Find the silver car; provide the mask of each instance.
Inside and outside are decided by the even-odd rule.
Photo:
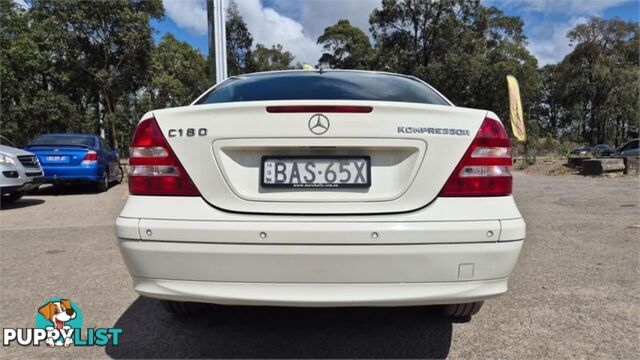
[[[25,192],[33,189],[39,186],[43,181],[43,171],[37,158],[34,154],[17,148],[9,141],[0,135],[0,191],[2,204],[17,200],[23,196]]]

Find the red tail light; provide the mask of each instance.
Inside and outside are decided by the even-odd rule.
[[[512,194],[512,178],[510,170],[512,164],[511,151],[511,145],[507,134],[501,123],[497,119],[485,118],[476,136],[452,174],[440,192],[440,196],[454,197],[459,196],[503,196]]]
[[[95,163],[99,160],[99,156],[96,152],[92,150],[88,150],[87,154],[85,156],[82,161],[82,164],[88,164]]]
[[[369,106],[349,106],[317,105],[296,105],[294,106],[269,106],[266,108],[267,112],[272,113],[368,113],[372,112],[373,108]]]
[[[129,171],[129,192],[134,195],[160,195],[183,196],[200,196],[199,192],[173,152],[163,135],[155,119],[149,118],[139,123],[134,134],[130,148]]]

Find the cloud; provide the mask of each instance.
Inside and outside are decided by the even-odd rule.
[[[260,0],[237,0],[236,3],[242,16],[247,24],[249,30],[253,36],[255,44],[259,43],[269,46],[276,44],[281,44],[284,49],[293,53],[297,62],[315,64],[320,56],[320,48],[305,30],[304,26],[299,22],[287,16],[281,14],[272,8],[263,6]]]
[[[529,37],[529,49],[533,55],[537,58],[540,66],[560,62],[571,50],[570,42],[566,35],[573,28],[578,24],[586,22],[588,18],[582,17],[575,17],[566,22],[560,23],[548,21],[542,21],[537,24],[531,29]]]
[[[525,2],[524,10],[546,13],[561,13],[565,14],[569,13],[573,15],[596,15],[609,8],[615,7],[624,3],[628,3],[630,0],[529,0]]]
[[[522,17],[525,23],[525,32],[529,40],[529,49],[533,55],[537,57],[540,66],[561,61],[572,49],[567,34],[573,28],[580,23],[586,22],[590,17],[599,16],[606,10],[629,2],[629,0],[529,0],[525,1],[503,0],[487,0],[484,4],[488,6],[495,6],[502,9],[509,9]]]
[[[254,45],[260,43],[269,47],[276,44],[281,44],[284,49],[294,54],[295,62],[316,64],[321,54],[321,47],[316,44],[316,40],[323,32],[325,28],[334,24],[340,19],[347,19],[353,24],[368,33],[368,19],[371,12],[375,7],[380,5],[381,0],[308,0],[304,1],[276,0],[269,2],[271,6],[265,6],[264,2],[259,0],[235,0],[238,8],[254,38]],[[197,35],[207,35],[207,17],[206,4],[204,0],[163,0],[166,14],[177,26]]]
[[[281,44],[284,49],[293,53],[297,62],[315,64],[320,56],[320,48],[315,44],[315,40],[307,35],[302,24],[289,17],[283,15],[271,8],[263,6],[260,0],[237,0],[236,2],[242,16],[254,38],[254,45],[260,43],[269,47],[276,44]],[[166,14],[177,26],[194,34],[206,36],[208,34],[206,2],[202,0],[163,0]]]
[[[316,64],[321,54],[321,47],[316,44],[317,38],[323,33],[325,28],[335,24],[341,19],[347,19],[368,34],[369,22],[369,16],[372,10],[381,4],[381,0],[307,0],[303,1],[271,0],[272,7],[266,7],[258,0],[236,0],[241,13],[247,22],[248,26],[256,41],[268,45],[278,43],[296,55],[296,61],[303,63]]]
[[[377,7],[381,6],[381,0],[345,0],[341,1],[331,0],[308,0],[302,3],[301,17],[301,21],[307,31],[316,39],[323,33],[325,28],[335,24],[341,19],[348,19],[352,25],[358,27],[366,33],[369,34],[369,17],[372,11]]]
[[[185,29],[194,34],[199,35],[208,35],[207,22],[207,16],[206,3],[202,0],[163,0],[166,15],[179,27]]]

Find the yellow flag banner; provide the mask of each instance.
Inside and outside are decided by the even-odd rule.
[[[523,112],[518,82],[516,78],[508,74],[507,79],[509,98],[509,104],[511,125],[514,136],[520,141],[526,141],[526,133],[523,115]]]

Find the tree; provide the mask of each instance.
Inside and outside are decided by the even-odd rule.
[[[284,51],[282,46],[278,44],[268,48],[261,44],[257,44],[255,49],[252,49],[253,45],[253,37],[249,31],[246,23],[240,13],[235,2],[231,0],[227,6],[226,15],[226,23],[225,28],[227,36],[227,70],[229,76],[238,75],[251,72],[277,70],[283,70],[292,68],[291,63],[294,57],[290,52]],[[211,65],[214,59],[208,58],[207,61],[208,64],[207,69],[213,68]]]
[[[284,51],[282,45],[278,44],[268,48],[261,44],[257,44],[255,49],[252,51],[251,66],[251,72],[282,70],[292,69],[291,61],[293,61],[294,57],[290,52]]]
[[[348,20],[340,20],[335,25],[325,28],[324,33],[317,39],[317,43],[323,46],[323,53],[319,61],[322,64],[328,64],[331,68],[346,69],[368,69],[372,54],[372,48],[368,37],[363,31],[356,27],[352,26]]]
[[[536,112],[538,115],[538,124],[542,130],[556,137],[561,137],[563,134],[560,123],[563,112],[563,108],[560,103],[561,95],[558,80],[560,77],[558,65],[547,65],[540,69],[542,88],[540,94],[540,98],[536,105]]]
[[[469,107],[489,109],[495,112],[504,120],[508,119],[508,102],[506,76],[513,75],[520,80],[524,111],[532,109],[538,98],[541,85],[536,59],[527,50],[522,20],[518,17],[507,16],[495,7],[485,7],[478,1],[450,0],[437,1],[421,0],[384,0],[381,7],[373,11],[370,17],[371,31],[375,41],[376,55],[370,67],[376,69],[414,75],[432,84],[456,104]]]
[[[58,52],[62,30],[51,26],[48,21],[38,21],[31,12],[12,2],[2,1],[0,5],[0,78],[2,82],[0,100],[2,120],[0,126],[1,133],[18,144],[23,144],[43,132],[62,132],[69,128],[82,128],[82,122],[78,120],[77,108],[72,98],[77,91],[71,88],[73,84],[63,57]]]
[[[148,108],[150,109],[188,105],[192,101],[207,88],[206,63],[202,54],[185,42],[178,41],[173,34],[168,33],[163,37],[158,45],[151,51],[151,77],[146,94],[149,101]]]
[[[640,72],[640,41],[638,37],[639,29],[637,22],[626,22],[618,19],[606,20],[599,18],[592,18],[586,23],[578,25],[567,34],[575,49],[559,64],[553,80],[553,92],[557,95],[555,99],[563,109],[560,122],[560,131],[574,133],[574,139],[594,143],[613,142],[619,145],[631,136],[637,136],[639,112],[637,95],[640,91],[640,80],[638,76]]]
[[[253,38],[237,7],[236,3],[232,0],[228,4],[226,12],[226,24],[225,26],[227,38],[227,69],[230,76],[246,73],[251,66],[251,50],[253,42]]]
[[[120,98],[138,90],[147,82],[150,56],[153,45],[151,36],[152,30],[149,22],[152,18],[161,19],[164,9],[160,0],[120,0],[107,2],[59,1],[38,3],[37,9],[45,18],[53,20],[51,25],[65,30],[65,48],[61,49],[64,53],[65,59],[73,66],[81,70],[87,87],[97,92],[96,96],[104,114],[104,121],[110,125],[109,137],[113,145],[118,148],[116,107]]]
[[[138,93],[149,80],[150,53],[153,47],[149,19],[162,17],[163,9],[161,1],[125,0],[106,2],[48,1],[31,1],[26,8],[4,0],[1,4],[2,37],[0,54],[2,62],[2,132],[11,136],[19,143],[25,143],[38,134],[49,132],[83,132],[98,133],[101,128],[110,130],[107,137],[116,147],[124,138],[128,138],[131,125],[136,119],[132,118],[130,104],[137,102]],[[126,129],[126,134],[120,134],[118,129]]]
[[[383,0],[381,9],[375,8],[370,16],[371,32],[378,48],[376,65],[380,68],[387,68],[406,74],[414,72],[417,66],[425,68],[431,64],[434,52],[448,49],[446,43],[456,40],[456,31],[450,31],[446,35],[443,30],[454,30],[459,26],[460,18],[467,17],[471,7],[478,6],[479,1],[473,1],[472,6],[470,1],[460,1],[446,0],[440,1],[418,0]]]

